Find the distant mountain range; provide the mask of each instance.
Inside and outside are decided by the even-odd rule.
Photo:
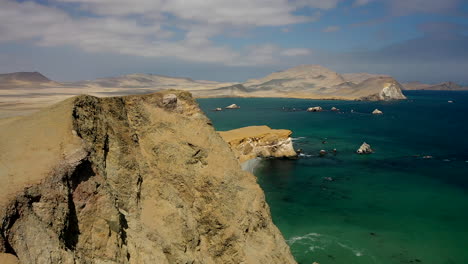
[[[170,89],[175,89],[189,91],[196,97],[274,97],[320,99],[361,100],[393,100],[406,99],[401,90],[468,90],[468,87],[463,87],[451,82],[434,85],[424,84],[416,82],[401,84],[389,75],[380,75],[365,73],[355,73],[341,74],[319,65],[302,65],[282,71],[276,72],[262,78],[248,80],[242,83],[227,83],[151,74],[131,74],[122,76],[75,82],[54,82],[38,72],[21,72],[5,74],[0,74],[0,117],[20,114],[30,112],[75,95],[86,94],[97,96],[115,96],[133,94],[143,94]]]
[[[10,90],[23,90],[28,93],[41,93],[46,94],[50,89],[51,95],[64,94],[72,95],[85,93],[100,96],[135,94],[148,93],[168,89],[176,89],[190,91],[195,97],[281,97],[319,99],[368,100],[383,100],[406,99],[401,91],[402,87],[395,79],[386,75],[375,75],[366,73],[348,74],[340,74],[319,65],[303,65],[274,73],[259,79],[252,79],[242,83],[224,83],[208,81],[193,80],[189,78],[182,78],[150,74],[133,74],[107,78],[101,78],[89,81],[69,82],[53,82],[38,72],[2,74],[0,81],[0,88]]]
[[[468,90],[468,86],[462,86],[457,84],[453,82],[445,82],[437,84],[426,84],[418,82],[410,82],[408,83],[404,83],[403,85],[403,89],[406,90],[427,90],[448,91],[457,91]]]

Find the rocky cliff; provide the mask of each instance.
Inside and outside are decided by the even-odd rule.
[[[240,163],[259,157],[293,158],[297,156],[297,154],[293,147],[291,137],[292,131],[283,129],[272,129],[267,126],[250,126],[247,127],[226,131],[219,132],[222,138],[228,143],[238,159]]]
[[[264,196],[253,175],[241,170],[238,162],[229,147],[214,130],[189,93],[170,91],[141,96],[99,98],[85,95],[72,98],[29,116],[0,121],[0,220],[0,262],[18,260],[23,263],[295,263],[281,234],[272,222]]]

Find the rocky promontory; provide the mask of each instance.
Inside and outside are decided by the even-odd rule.
[[[223,139],[227,142],[233,151],[240,163],[259,157],[291,158],[297,157],[297,154],[293,147],[291,136],[292,131],[283,129],[272,129],[267,126],[250,126],[228,131],[220,131],[219,133]]]
[[[236,158],[225,142],[215,131],[192,97],[189,92],[165,91],[148,95],[100,98],[84,95],[71,98],[28,116],[0,121],[0,221],[0,261],[18,261],[22,263],[277,263],[295,263],[290,251],[281,234],[272,221],[264,194],[251,173],[242,171]]]

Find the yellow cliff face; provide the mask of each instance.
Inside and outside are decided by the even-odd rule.
[[[292,131],[283,129],[272,129],[267,126],[251,126],[227,131],[220,131],[219,133],[221,136],[229,145],[234,152],[240,163],[242,163],[248,160],[258,157],[292,158],[297,156],[297,154],[293,147],[291,137]]]
[[[189,93],[177,91],[166,91],[149,95],[100,98],[86,95],[72,98],[27,117],[15,118],[0,122],[0,143],[2,158],[0,165],[0,179],[4,184],[0,185],[0,220],[0,260],[7,259],[24,263],[276,263],[295,263],[281,234],[272,221],[264,195],[252,174],[242,171],[236,158],[225,142],[214,130]]]

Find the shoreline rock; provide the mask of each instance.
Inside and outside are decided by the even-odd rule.
[[[281,129],[272,129],[267,126],[250,126],[228,131],[220,131],[218,132],[221,136],[229,145],[238,159],[240,163],[259,157],[266,158],[272,157],[277,158],[296,158],[298,155],[293,146],[291,137],[292,131]]]

